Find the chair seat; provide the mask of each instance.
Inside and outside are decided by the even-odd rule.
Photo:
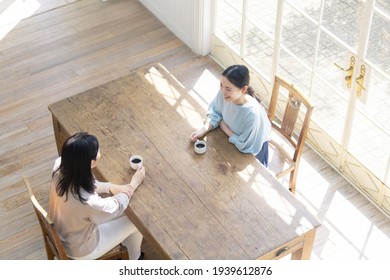
[[[128,252],[126,247],[120,243],[115,247],[98,259],[99,260],[109,260],[124,259],[128,259]]]
[[[295,163],[290,155],[294,153],[294,147],[287,141],[283,137],[280,133],[273,129],[271,134],[272,140],[269,141],[269,162],[268,169],[273,175],[279,179],[283,177],[290,172],[295,168]]]
[[[102,256],[96,259],[99,260],[113,260],[124,259],[128,259],[128,256],[127,247],[126,247],[120,243],[108,252]],[[73,260],[73,259],[69,257],[69,260]]]

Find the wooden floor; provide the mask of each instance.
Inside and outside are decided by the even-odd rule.
[[[127,74],[132,70],[149,63],[160,62],[190,91],[205,68],[218,77],[222,68],[210,58],[197,56],[136,0],[113,0],[106,2],[95,0],[36,0],[41,6],[27,6],[24,12],[26,19],[18,19],[0,27],[0,131],[0,259],[45,259],[40,229],[25,189],[20,179],[22,174],[29,177],[39,200],[44,206],[48,206],[48,190],[53,162],[57,155],[50,115],[47,106],[54,102]],[[323,222],[316,238],[312,259],[390,259],[390,221],[354,188],[310,149],[305,148],[297,185],[297,197]],[[146,242],[142,245],[148,259],[160,258]],[[0,17],[13,0],[0,2]]]

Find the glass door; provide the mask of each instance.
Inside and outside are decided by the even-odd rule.
[[[367,22],[367,30],[363,30],[363,37],[360,42],[360,46],[358,50],[359,66],[356,73],[355,80],[364,75],[364,88],[359,96],[360,85],[356,83],[354,91],[357,95],[356,100],[351,106],[353,117],[348,129],[346,145],[346,153],[344,159],[344,172],[354,177],[354,181],[358,182],[371,196],[377,196],[378,202],[389,207],[390,165],[390,46],[390,0],[378,0],[373,2],[367,1],[366,5],[367,11],[363,20]],[[383,182],[386,187],[382,189],[377,181]],[[363,66],[367,69],[365,74],[361,74]]]
[[[374,202],[390,214],[389,170],[390,140],[390,35],[390,0],[306,0],[281,0],[277,1],[257,0],[217,0],[215,7],[215,15],[212,54],[225,65],[236,63],[246,63],[256,74],[256,85],[266,102],[269,101],[273,77],[276,73],[283,76],[307,94],[316,106],[313,116],[308,138],[308,142],[322,154],[324,158],[343,174]]]

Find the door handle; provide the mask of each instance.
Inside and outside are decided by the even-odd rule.
[[[362,90],[366,90],[364,86],[364,78],[366,69],[365,65],[361,65],[360,70],[360,74],[355,80],[358,86],[357,89],[357,96],[361,96],[361,94]]]
[[[337,64],[338,63],[334,63],[336,66],[345,72],[347,72],[347,75],[345,77],[346,84],[348,88],[350,88],[352,83],[352,77],[354,69],[355,63],[355,57],[353,56],[351,56],[350,60],[350,64],[348,69],[345,69]]]

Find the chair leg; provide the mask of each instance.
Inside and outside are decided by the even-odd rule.
[[[290,176],[289,185],[289,189],[295,196],[296,186],[297,170],[295,169],[291,171]]]
[[[54,260],[55,256],[55,255],[49,245],[45,239],[44,244],[45,242],[45,248],[48,260]]]

